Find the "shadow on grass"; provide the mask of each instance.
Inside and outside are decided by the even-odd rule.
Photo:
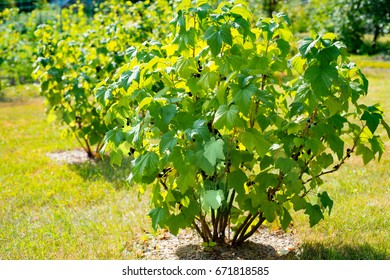
[[[4,92],[1,91],[1,87],[0,90],[0,102],[6,102],[7,100],[6,96],[5,96]]]
[[[85,180],[91,181],[104,180],[111,183],[118,189],[126,189],[130,187],[126,180],[130,173],[130,158],[125,158],[123,161],[121,166],[111,166],[109,159],[100,160],[89,160],[82,163],[69,163],[68,165],[71,170],[75,172]]]
[[[18,97],[13,98],[9,97],[4,93],[6,92],[1,91],[1,88],[0,91],[0,103],[8,103],[21,101],[21,98],[16,98]]]
[[[383,260],[390,259],[390,251],[380,251],[368,244],[350,245],[343,245],[337,246],[325,245],[321,243],[306,243],[301,246],[301,252],[298,259],[305,260]]]
[[[249,241],[243,244],[242,246],[235,248],[231,246],[219,246],[208,248],[191,244],[177,248],[176,253],[179,259],[184,260],[390,260],[390,252],[386,251],[380,251],[368,244],[360,245],[353,245],[329,246],[319,243],[305,244],[301,245],[298,254],[294,251],[282,256],[278,255],[274,247]]]
[[[39,90],[35,85],[31,84],[23,84],[19,85],[14,85],[8,86],[0,85],[0,103],[22,103],[30,101],[32,99],[39,97]]]
[[[229,245],[221,245],[213,247],[203,247],[199,245],[190,244],[177,248],[175,253],[179,259],[184,260],[258,260],[295,259],[294,255],[291,253],[287,255],[281,256],[278,255],[276,249],[270,245],[268,245],[257,243],[250,241],[246,241],[243,245],[238,247],[234,247]]]

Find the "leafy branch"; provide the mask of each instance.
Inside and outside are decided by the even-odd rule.
[[[328,170],[324,170],[315,176],[312,177],[304,181],[303,184],[306,184],[310,182],[311,180],[322,177],[324,175],[329,174],[335,172],[340,169],[341,166],[345,164],[347,159],[350,158],[351,154],[353,154],[360,138],[360,137],[364,130],[366,126],[367,125],[363,125],[360,131],[354,140],[352,147],[347,149],[347,151],[346,155],[342,158],[340,162],[335,165],[334,166],[332,169]]]

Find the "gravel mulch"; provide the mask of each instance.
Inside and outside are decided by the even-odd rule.
[[[178,236],[174,236],[168,232],[163,232],[156,237],[150,236],[137,244],[134,249],[138,250],[138,254],[144,259],[149,260],[244,260],[279,259],[292,259],[297,258],[299,245],[292,233],[286,233],[282,230],[272,231],[265,227],[262,227],[247,241],[241,246],[236,248],[229,245],[220,245],[213,247],[205,247],[201,245],[202,241],[192,230],[184,230],[180,232]]]
[[[81,164],[90,160],[87,155],[87,153],[83,150],[74,149],[74,150],[63,151],[57,152],[47,153],[47,156],[51,159],[56,161],[60,163],[75,164]]]

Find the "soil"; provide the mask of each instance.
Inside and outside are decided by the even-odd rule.
[[[192,230],[184,230],[180,232],[178,236],[174,236],[168,232],[161,233],[155,237],[150,235],[141,242],[137,243],[132,249],[137,251],[137,255],[146,260],[248,260],[281,259],[296,259],[299,253],[299,244],[294,238],[293,233],[286,233],[281,230],[272,231],[265,227],[261,227],[251,238],[242,245],[238,247],[233,247],[229,245],[217,245],[213,247],[208,247],[202,246],[202,241]]]
[[[60,163],[75,164],[80,164],[92,159],[89,159],[87,153],[83,150],[74,149],[74,150],[63,151],[59,152],[47,153],[47,156],[52,159]]]

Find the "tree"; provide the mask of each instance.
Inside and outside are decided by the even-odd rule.
[[[264,9],[267,13],[268,18],[269,17],[272,17],[273,13],[277,11],[278,7],[280,1],[278,0],[263,0],[263,5]]]
[[[373,34],[372,48],[376,49],[378,38],[390,30],[390,0],[336,0],[334,7],[332,18],[334,19],[334,28],[336,33],[340,35],[341,38],[352,52],[362,51],[364,44],[364,34]]]
[[[367,12],[367,30],[369,33],[374,35],[372,45],[374,49],[377,47],[377,43],[378,39],[381,35],[388,34],[390,31],[390,0],[379,0],[373,1],[365,0],[364,2]]]
[[[105,87],[105,91],[111,93],[99,101],[109,112],[108,125],[119,124],[108,133],[105,144],[119,151],[113,162],[119,164],[123,155],[130,151],[134,158],[128,182],[140,185],[140,191],[144,192],[145,186],[152,185],[151,196],[152,209],[149,213],[154,228],[163,227],[175,234],[182,228],[193,227],[207,244],[224,243],[240,245],[253,234],[265,222],[277,222],[286,230],[292,220],[291,211],[304,210],[313,226],[324,218],[324,212],[331,212],[333,202],[327,192],[319,189],[325,175],[336,172],[353,153],[362,156],[365,163],[383,154],[383,142],[374,133],[381,122],[390,131],[383,119],[380,107],[359,104],[359,98],[367,94],[368,82],[362,73],[348,60],[345,45],[337,41],[334,34],[304,38],[299,45],[299,53],[289,60],[293,36],[287,16],[282,14],[260,20],[253,27],[251,13],[241,1],[221,3],[216,9],[202,1],[192,4],[188,1],[180,5],[172,23],[172,35],[167,41],[145,43],[142,47],[129,49],[129,62],[118,70],[117,81]],[[285,79],[291,71],[297,71],[296,79]]]

